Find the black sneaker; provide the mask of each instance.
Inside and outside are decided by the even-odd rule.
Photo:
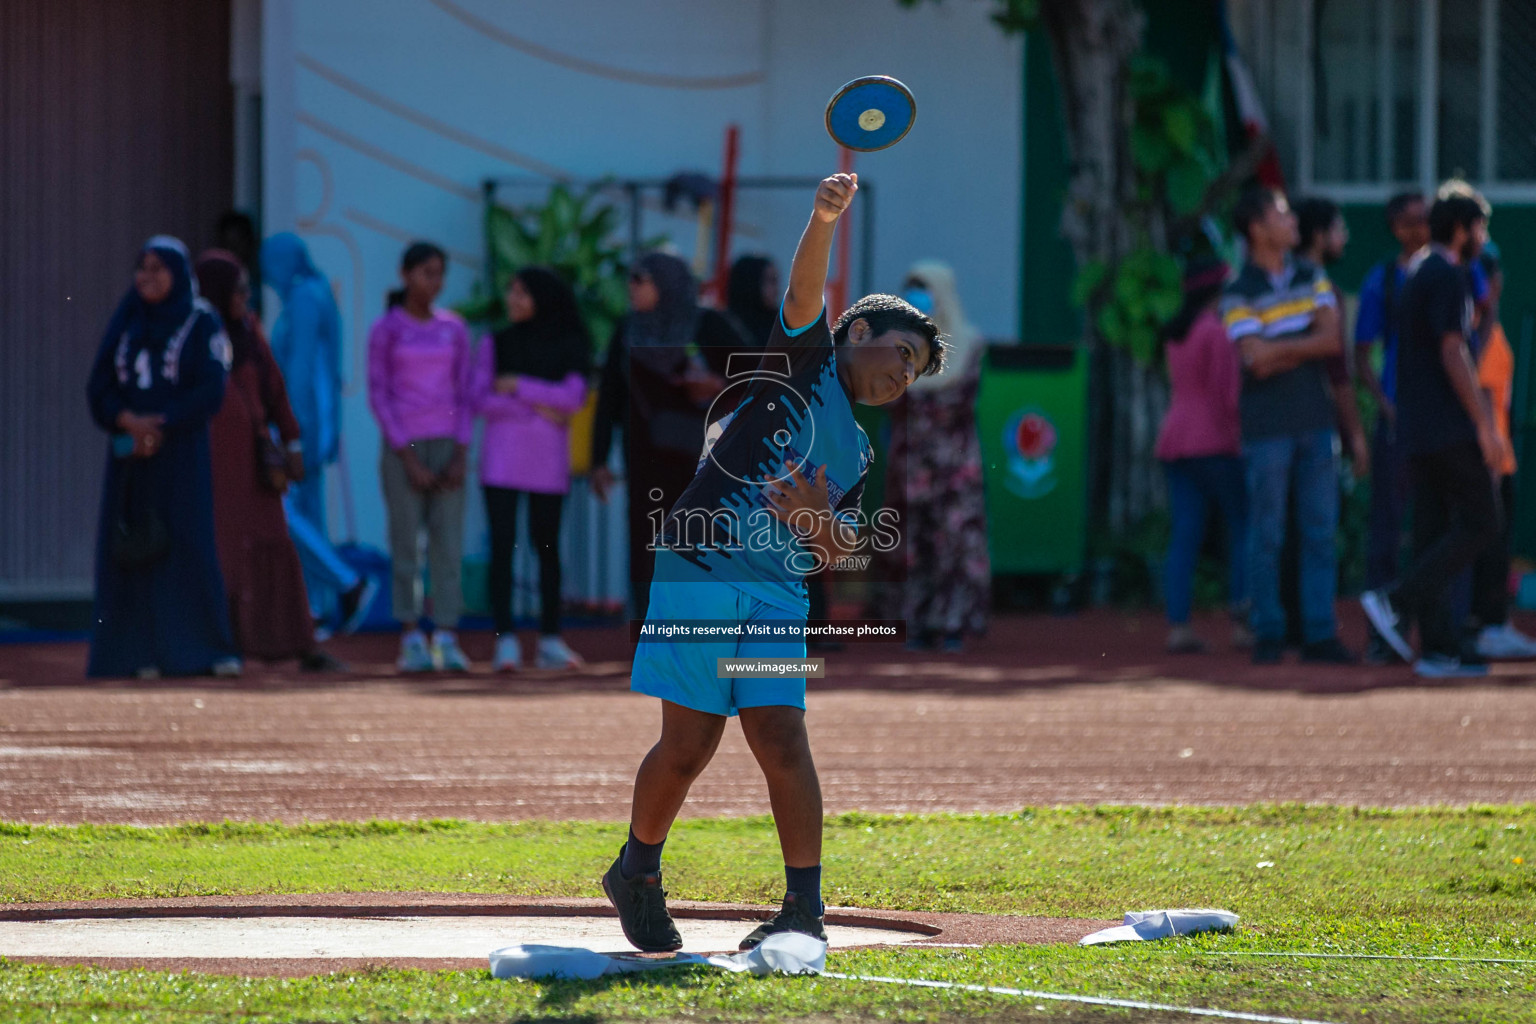
[[[1282,663],[1285,650],[1285,641],[1281,638],[1260,637],[1255,640],[1252,650],[1252,663],[1256,665],[1273,665]]]
[[[315,649],[301,656],[299,664],[302,671],[314,673],[323,672],[346,672],[350,670],[346,664],[323,650]]]
[[[347,634],[355,633],[366,619],[379,589],[379,582],[371,577],[364,577],[351,589],[341,594],[338,600],[338,616],[340,620],[340,632]]]
[[[1403,664],[1403,660],[1391,646],[1373,628],[1369,628],[1369,637],[1363,660],[1366,664],[1376,666]]]
[[[602,879],[602,887],[618,914],[623,932],[632,945],[644,952],[671,952],[682,948],[683,941],[666,907],[666,893],[662,886],[660,873],[638,874],[632,879],[624,879],[621,869],[622,851]]]
[[[1301,660],[1305,663],[1314,663],[1348,665],[1358,664],[1359,657],[1346,647],[1335,636],[1326,640],[1305,644],[1302,649]]]
[[[802,896],[793,892],[787,892],[780,910],[773,918],[760,925],[741,941],[739,948],[745,951],[754,948],[770,935],[783,932],[799,932],[825,942],[826,938],[822,914],[812,914]]]

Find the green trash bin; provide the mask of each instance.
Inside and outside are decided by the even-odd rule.
[[[1078,574],[1083,568],[1086,546],[1087,351],[1076,347],[1033,345],[996,345],[989,347],[983,364],[978,405],[978,425],[983,463],[990,554],[993,574]]]

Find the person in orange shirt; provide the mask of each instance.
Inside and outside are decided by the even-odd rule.
[[[1495,427],[1504,444],[1504,457],[1495,474],[1503,517],[1503,532],[1499,542],[1489,547],[1475,562],[1472,571],[1472,616],[1476,624],[1476,646],[1479,656],[1492,659],[1536,658],[1536,641],[1522,633],[1509,622],[1510,523],[1514,497],[1514,475],[1517,468],[1510,428],[1514,373],[1514,355],[1497,315],[1504,277],[1495,251],[1485,251],[1480,258],[1488,286],[1488,309],[1484,343],[1478,358],[1478,383],[1492,411]]]

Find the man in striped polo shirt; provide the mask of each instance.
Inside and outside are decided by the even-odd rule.
[[[1324,361],[1342,354],[1338,304],[1322,269],[1291,254],[1298,237],[1297,221],[1281,191],[1259,187],[1244,193],[1233,210],[1234,227],[1247,240],[1248,260],[1226,288],[1220,309],[1231,341],[1240,346],[1244,369],[1240,411],[1250,509],[1250,583],[1255,664],[1279,663],[1285,648],[1285,618],[1279,595],[1280,562],[1290,487],[1296,487],[1303,636],[1302,661],[1351,664],[1356,657],[1338,641],[1334,611],[1338,509],[1335,415]]]

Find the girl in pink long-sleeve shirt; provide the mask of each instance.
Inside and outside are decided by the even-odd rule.
[[[480,471],[490,532],[489,597],[498,636],[494,664],[497,672],[521,668],[522,660],[512,614],[513,564],[519,503],[526,492],[530,535],[539,560],[541,613],[537,663],[542,668],[564,668],[581,664],[581,659],[560,636],[561,574],[558,546],[563,500],[570,482],[569,422],[586,397],[592,346],[572,289],[548,268],[525,268],[510,280],[505,299],[510,324],[480,344],[472,392],[477,412],[485,418]]]
[[[1167,648],[1176,653],[1202,652],[1206,646],[1190,625],[1195,574],[1209,509],[1213,504],[1224,517],[1229,558],[1229,602],[1234,618],[1233,645],[1246,647],[1252,640],[1244,623],[1247,598],[1247,500],[1241,449],[1238,401],[1242,378],[1239,356],[1214,308],[1229,270],[1223,262],[1192,260],[1184,279],[1184,306],[1163,331],[1172,397],[1158,437],[1155,454],[1164,463],[1168,480],[1172,531],[1165,572],[1165,600],[1170,627]]]
[[[405,251],[401,265],[403,287],[390,293],[390,310],[371,327],[368,345],[369,401],[382,433],[381,476],[388,518],[392,566],[394,615],[405,627],[398,666],[402,672],[465,671],[469,665],[454,633],[462,608],[461,571],[466,463],[474,410],[471,394],[473,363],[468,331],[460,317],[432,305],[442,288],[446,265],[445,253],[432,243],[416,242]],[[419,532],[426,528],[433,617],[425,617],[418,554]]]

